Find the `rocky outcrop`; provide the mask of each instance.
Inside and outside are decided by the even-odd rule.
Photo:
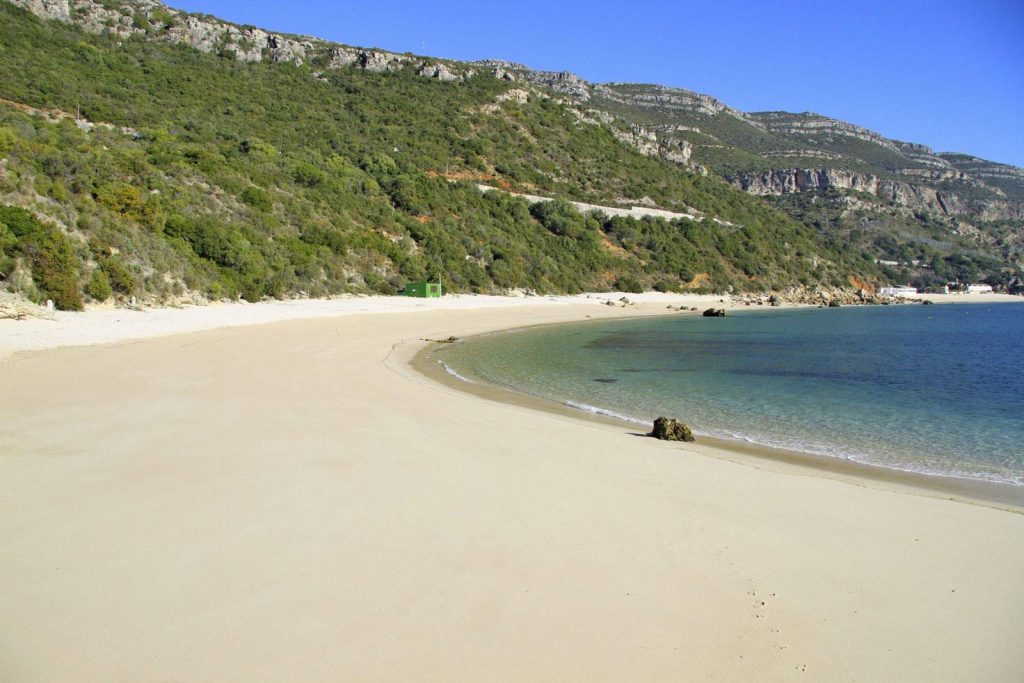
[[[193,15],[174,9],[154,0],[126,0],[117,6],[97,0],[6,0],[45,19],[74,23],[89,32],[126,38],[143,33],[155,40],[189,46],[200,51],[231,56],[241,61],[252,62],[264,60],[301,65],[322,57],[328,69],[354,66],[378,73],[398,71],[410,64],[420,76],[445,81],[461,81],[474,75],[474,70],[439,61],[379,50],[353,48],[311,37],[283,35],[248,26],[240,26],[205,15]]]
[[[11,294],[7,292],[0,292],[0,319],[9,319],[20,320],[33,318],[55,320],[55,314],[51,308],[36,305],[19,295]]]
[[[1005,164],[996,163],[965,154],[949,153],[943,153],[938,155],[951,166],[962,172],[971,176],[991,181],[1002,182],[1009,182],[1015,184],[1019,187],[1024,187],[1024,169]]]
[[[619,103],[647,109],[656,109],[711,116],[723,113],[733,116],[759,128],[764,126],[741,111],[729,107],[713,97],[688,90],[657,85],[641,85],[621,83],[609,83],[594,87],[594,95]]]
[[[839,136],[852,138],[872,143],[896,153],[901,153],[898,144],[871,130],[852,124],[811,113],[794,114],[787,112],[757,112],[749,115],[751,119],[758,121],[764,130],[781,135],[803,137]]]
[[[896,173],[909,177],[938,182],[950,180],[955,181],[976,184],[980,184],[967,174],[953,169],[934,169],[909,168],[905,169],[899,169]]]
[[[527,69],[518,73],[523,79],[531,83],[545,87],[557,92],[565,94],[580,102],[587,102],[590,98],[590,85],[583,79],[572,72],[560,72],[538,71]]]
[[[708,308],[703,311],[702,316],[705,317],[726,317],[726,312],[724,308]]]
[[[22,0],[13,4],[20,6],[42,18],[57,20],[65,22],[70,21],[70,8],[68,0]]]
[[[887,305],[901,303],[906,303],[908,299],[896,297],[883,296],[867,289],[842,288],[818,286],[814,287],[800,287],[786,289],[771,296],[777,302],[793,304],[833,307],[843,305]]]
[[[682,165],[688,165],[692,154],[692,145],[687,141],[682,139],[660,134],[656,129],[651,129],[635,124],[629,124],[625,130],[613,125],[614,118],[602,112],[590,111],[605,123],[609,124],[609,130],[620,141],[634,148],[646,156],[656,157]]]
[[[954,170],[951,164],[941,156],[934,153],[930,147],[920,144],[898,141],[893,141],[903,156],[915,163],[920,164],[934,171],[937,169],[939,173]]]
[[[656,157],[660,155],[660,147],[657,135],[654,131],[649,130],[641,126],[635,124],[630,126],[627,130],[622,130],[614,126],[610,127],[612,134],[619,140],[633,147],[646,156],[652,156]]]
[[[675,419],[670,419],[663,416],[655,419],[653,425],[653,429],[650,435],[661,440],[689,442],[694,442],[695,438],[689,426]]]
[[[831,188],[864,192],[899,206],[929,211],[944,215],[967,215],[984,220],[1018,220],[1024,218],[1024,203],[998,199],[967,199],[953,192],[940,190],[929,185],[897,180],[840,169],[823,168],[790,168],[731,175],[725,178],[733,185],[749,193],[759,195],[778,195],[805,191]]]
[[[463,76],[455,74],[443,63],[425,64],[417,71],[418,75],[443,81],[457,81],[462,80]]]

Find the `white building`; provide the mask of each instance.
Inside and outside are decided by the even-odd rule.
[[[885,296],[912,296],[917,294],[918,292],[916,288],[909,286],[896,286],[892,287],[881,287],[879,290],[879,294]]]
[[[987,284],[969,284],[967,291],[969,293],[991,293],[993,290],[992,286]]]

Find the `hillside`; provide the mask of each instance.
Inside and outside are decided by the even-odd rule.
[[[632,84],[590,84],[570,74],[539,72],[520,67],[526,79],[560,91],[589,110],[606,113],[633,126],[636,137],[646,137],[652,150],[664,158],[676,157],[675,150],[685,150],[685,163],[694,169],[717,175],[745,192],[766,197],[778,208],[814,227],[820,234],[849,248],[866,250],[880,260],[900,262],[900,268],[886,268],[887,278],[931,286],[951,275],[935,259],[970,259],[993,284],[1005,283],[1024,264],[1024,169],[954,153],[936,153],[923,145],[888,139],[863,127],[811,113],[764,112],[744,113],[704,94],[656,85]]]
[[[796,286],[871,286],[900,276],[875,263],[875,253],[834,230],[823,230],[803,208],[765,202],[690,162],[699,149],[686,139],[663,140],[619,111],[594,108],[515,65],[460,63],[351,47],[230,24],[204,15],[188,15],[152,1],[20,0],[0,3],[0,206],[0,276],[6,289],[75,309],[84,301],[136,296],[145,301],[245,297],[318,296],[342,292],[396,292],[408,281],[441,275],[453,291],[495,292],[517,287],[553,292],[658,289],[767,291]],[[534,203],[503,190],[607,206],[641,206],[692,215],[681,219],[581,214],[565,201]],[[1002,276],[1006,263],[976,254],[972,265]],[[960,256],[952,249],[932,249],[940,269]],[[948,161],[977,172],[980,160],[957,157]],[[482,194],[479,182],[500,189]]]

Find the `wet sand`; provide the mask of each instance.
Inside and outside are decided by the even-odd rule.
[[[697,443],[677,445],[683,450],[706,456],[725,459],[755,467],[767,467],[776,470],[835,478],[856,485],[866,485],[908,494],[926,495],[989,506],[1024,514],[1024,487],[996,482],[912,472],[786,449],[765,446],[737,440],[700,435]],[[566,404],[455,376],[446,370],[437,352],[445,350],[446,342],[436,341],[423,347],[414,357],[410,364],[420,373],[452,389],[487,399],[526,407],[589,422],[616,426],[637,436],[648,436],[650,429],[630,421],[599,413],[588,412]],[[500,334],[526,328],[499,330]]]

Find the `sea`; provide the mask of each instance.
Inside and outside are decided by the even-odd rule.
[[[560,324],[485,335],[447,346],[434,355],[450,374],[464,381],[484,383],[647,426],[659,415],[682,419],[695,433],[919,473],[1024,485],[1024,302],[992,304],[910,305],[736,311],[721,319],[679,314],[652,318]]]

